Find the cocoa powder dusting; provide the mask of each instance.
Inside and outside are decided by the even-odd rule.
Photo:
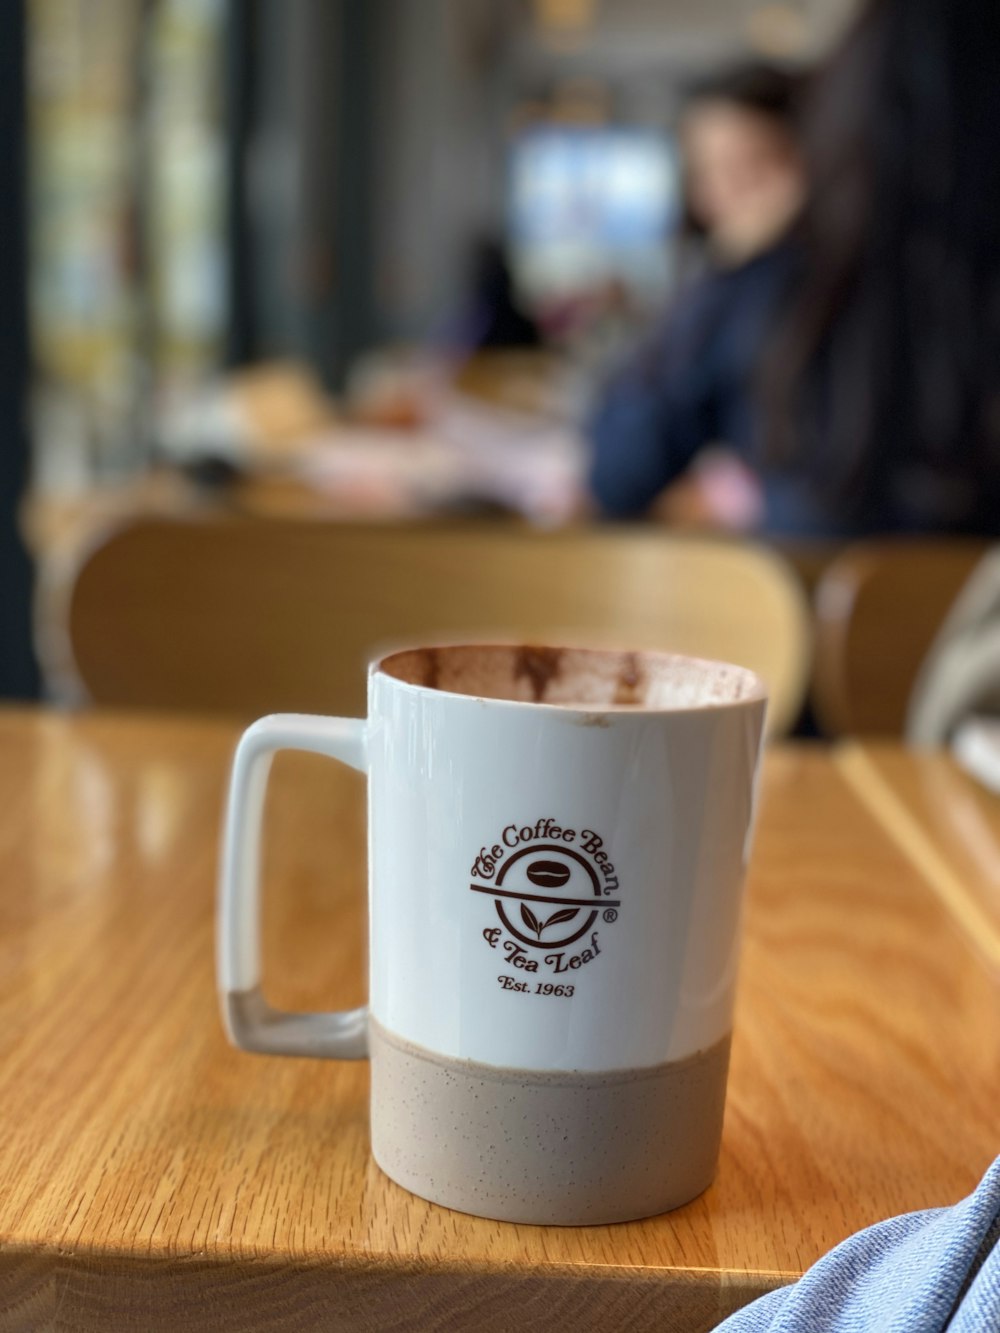
[[[562,663],[562,650],[550,648],[530,646],[526,645],[517,650],[515,661],[515,679],[519,680],[526,677],[529,681],[534,703],[543,701],[549,683],[560,674]]]
[[[643,675],[640,669],[637,656],[633,653],[626,653],[623,658],[622,666],[617,677],[614,703],[620,705],[636,705],[643,701],[644,693],[643,689],[644,683]]]

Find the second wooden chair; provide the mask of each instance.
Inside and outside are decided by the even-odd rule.
[[[828,735],[903,735],[912,690],[927,653],[958,594],[987,547],[982,541],[928,540],[865,541],[850,546],[830,563],[815,589],[815,660],[812,691],[817,720]]]

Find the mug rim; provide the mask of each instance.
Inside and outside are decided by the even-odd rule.
[[[447,640],[396,647],[383,652],[368,664],[369,685],[381,676],[403,691],[423,696],[433,696],[502,708],[543,710],[558,715],[600,716],[605,715],[666,717],[678,715],[725,712],[769,703],[769,690],[763,678],[752,669],[724,659],[652,648],[629,649],[610,645],[600,646],[520,640]],[[625,654],[671,662],[685,662],[704,668],[719,668],[740,673],[750,687],[737,698],[712,699],[696,703],[664,704],[600,702],[563,703],[558,701],[502,698],[487,694],[474,694],[408,681],[386,670],[386,666],[395,658],[427,650],[441,651],[477,649],[510,650],[519,648],[570,652],[591,655]]]

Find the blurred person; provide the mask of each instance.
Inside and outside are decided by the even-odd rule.
[[[802,120],[810,192],[790,245],[786,286],[754,331],[757,349],[743,366],[738,395],[744,414],[723,434],[760,481],[760,510],[753,525],[773,533],[844,538],[880,532],[998,533],[1000,521],[1000,160],[994,141],[1000,117],[1000,6],[975,0],[869,0],[841,46],[813,80]],[[732,383],[720,378],[712,344],[674,329],[675,359],[645,381],[641,413],[614,386],[595,416],[594,490],[610,513],[638,514],[696,458],[733,402]],[[726,524],[728,517],[693,470],[685,481],[710,519]]]
[[[492,237],[483,235],[474,244],[470,269],[468,298],[451,334],[462,352],[470,353],[486,350],[538,348],[543,342],[537,323],[520,303],[502,243]]]
[[[806,176],[796,128],[800,78],[779,68],[759,63],[734,67],[697,85],[689,95],[681,126],[688,232],[704,239],[705,269],[684,288],[658,328],[608,382],[588,425],[594,456],[591,483],[600,508],[613,517],[633,517],[654,510],[662,517],[751,528],[760,520],[764,503],[760,487],[746,460],[753,454],[758,420],[752,389],[761,344],[791,283],[797,255],[789,237],[804,204]],[[669,487],[698,462],[681,486]]]
[[[995,534],[1000,531],[1000,153],[996,143],[1000,117],[1000,5],[979,0],[869,0],[846,40],[818,77],[810,101],[806,138],[812,190],[801,228],[802,271],[768,349],[762,373],[763,463],[770,477],[775,525],[839,536],[891,531]]]

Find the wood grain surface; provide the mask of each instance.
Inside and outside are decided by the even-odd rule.
[[[367,1155],[367,1066],[254,1057],[228,1049],[217,1017],[213,978],[213,906],[219,808],[234,732],[223,724],[128,716],[0,713],[0,1329],[524,1328],[711,1329],[730,1309],[796,1275],[850,1232],[895,1212],[953,1202],[971,1189],[995,1152],[1000,1071],[1000,983],[909,858],[869,812],[822,748],[785,748],[770,752],[749,892],[746,940],[722,1158],[714,1187],[685,1209],[637,1224],[566,1230],[491,1223],[426,1204],[385,1179]],[[267,984],[275,1001],[304,1007],[353,1005],[363,997],[364,787],[360,776],[310,756],[282,756],[272,781],[267,844]]]
[[[837,759],[842,772],[959,924],[990,966],[1000,975],[1000,797],[981,785],[944,752],[912,750],[876,743],[851,743],[838,750]]]

